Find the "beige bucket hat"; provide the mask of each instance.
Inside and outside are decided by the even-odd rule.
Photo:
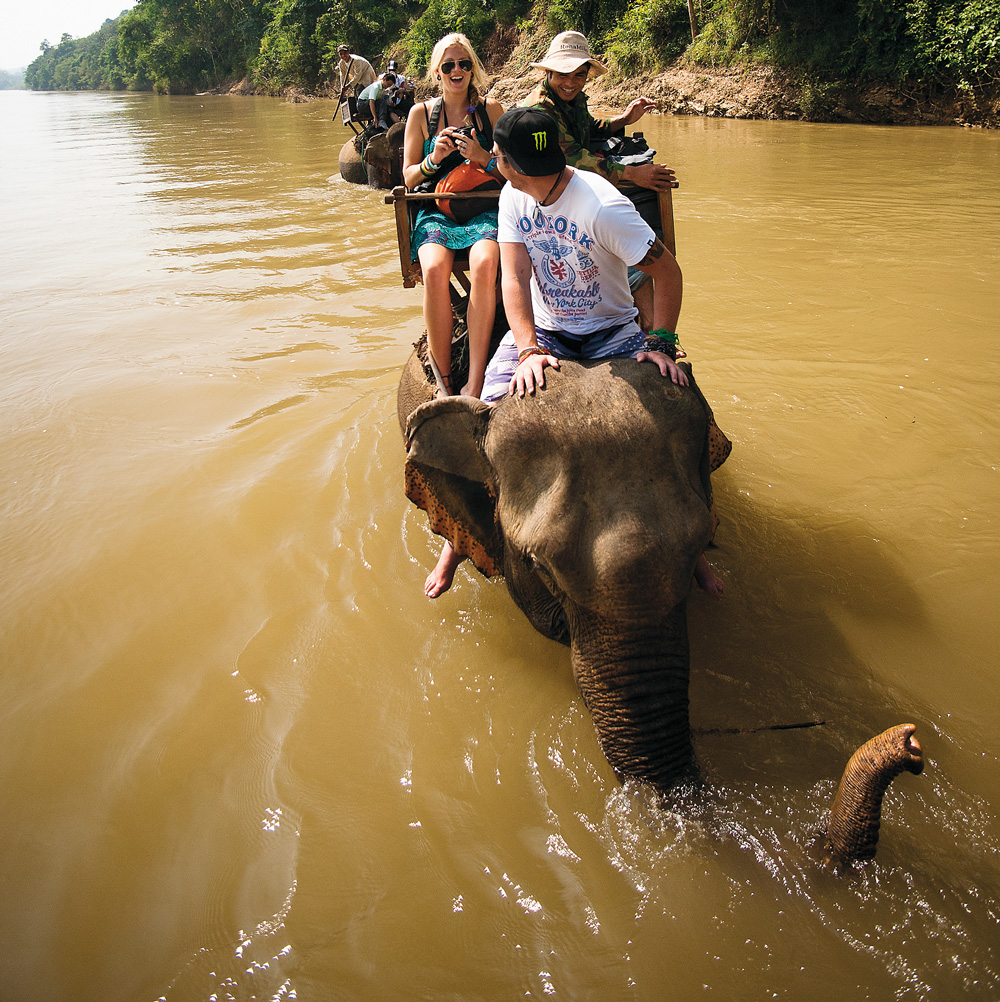
[[[530,63],[530,67],[562,73],[573,73],[585,63],[588,63],[597,75],[607,72],[607,67],[593,57],[588,41],[582,33],[574,31],[567,31],[556,35],[552,40],[544,59],[538,62]]]

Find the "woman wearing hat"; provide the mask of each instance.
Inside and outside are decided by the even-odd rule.
[[[568,164],[574,167],[598,172],[617,185],[624,181],[655,190],[665,190],[672,187],[675,179],[673,171],[659,163],[624,166],[596,155],[589,148],[592,141],[606,139],[637,121],[656,104],[646,97],[640,97],[631,102],[621,115],[599,121],[590,114],[583,88],[591,74],[602,75],[608,68],[593,56],[588,42],[583,34],[572,30],[555,35],[544,59],[529,66],[545,71],[545,77],[521,104],[547,111],[555,118],[559,126],[560,142]]]

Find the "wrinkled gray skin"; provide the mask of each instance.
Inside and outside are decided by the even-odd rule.
[[[706,437],[708,411],[696,386],[683,388],[662,377],[654,365],[627,360],[582,364],[563,361],[559,371],[546,370],[546,388],[532,396],[505,398],[493,407],[460,396],[417,404],[427,393],[422,367],[412,359],[401,381],[399,401],[411,463],[445,474],[444,504],[473,536],[502,549],[502,567],[510,594],[537,630],[570,645],[575,678],[594,721],[602,750],[619,777],[639,777],[665,790],[694,771],[688,714],[689,655],[685,607],[697,558],[709,542],[712,530]],[[483,500],[485,487],[496,499],[495,514]]]
[[[575,677],[594,721],[602,750],[620,778],[638,777],[666,790],[694,773],[688,714],[689,657],[685,605],[696,561],[711,536],[709,468],[706,441],[708,410],[695,384],[684,390],[661,376],[654,365],[627,360],[579,364],[563,361],[559,371],[546,370],[546,389],[522,399],[507,397],[494,407],[461,396],[435,400],[424,369],[414,353],[403,372],[397,401],[410,463],[433,484],[435,497],[456,527],[492,556],[492,573],[503,572],[513,599],[542,634],[570,645]],[[888,729],[861,747],[848,763],[826,827],[818,841],[822,863],[836,867],[876,855],[883,794],[900,771],[920,772],[924,764],[912,723]]]
[[[366,144],[362,144],[359,138],[355,137],[345,142],[339,153],[338,164],[342,179],[355,184],[367,185],[372,188],[387,190],[404,183],[402,176],[402,150],[405,122],[395,123],[386,133],[379,133],[371,137]]]

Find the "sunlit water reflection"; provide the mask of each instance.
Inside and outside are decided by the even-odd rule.
[[[675,203],[686,288],[681,336],[735,451],[714,480],[722,524],[711,559],[727,582],[724,600],[691,597],[692,714],[704,784],[665,803],[612,777],[573,684],[566,651],[533,633],[499,584],[462,568],[449,595],[428,604],[419,588],[438,546],[401,492],[402,450],[393,401],[399,370],[421,329],[419,291],[400,288],[390,213],[380,195],[336,179],[337,149],[346,137],[328,106],[266,100],[4,93],[2,291],[3,610],[5,852],[0,983],[16,999],[609,998],[994,998],[1000,993],[997,852],[997,520],[998,136],[967,130],[892,129],[655,118],[642,125],[683,181]],[[918,725],[928,771],[898,779],[888,799],[878,860],[840,877],[818,868],[808,849],[847,756],[872,733],[908,718]],[[705,731],[824,719],[822,728],[732,735]]]

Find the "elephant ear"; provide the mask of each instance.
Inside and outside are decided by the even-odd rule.
[[[732,450],[732,443],[717,425],[712,409],[696,383],[691,365],[687,362],[679,362],[679,366],[687,372],[690,380],[690,386],[701,403],[708,419],[705,442],[700,463],[700,477],[712,520],[712,538],[718,528],[719,520],[715,507],[711,483],[711,473],[725,462]]]
[[[709,472],[714,472],[726,461],[732,450],[732,443],[717,425],[714,416],[714,412],[695,381],[691,365],[687,362],[680,362],[678,366],[686,371],[690,379],[690,384],[705,410],[708,418],[708,426],[706,450]]]
[[[496,477],[483,449],[483,445],[492,407],[469,397],[448,397],[427,402],[416,408],[406,421],[405,436],[408,451],[405,473],[405,494],[412,502],[427,512],[431,530],[450,541],[458,554],[468,557],[487,578],[501,574],[503,567],[503,541],[496,519]]]

